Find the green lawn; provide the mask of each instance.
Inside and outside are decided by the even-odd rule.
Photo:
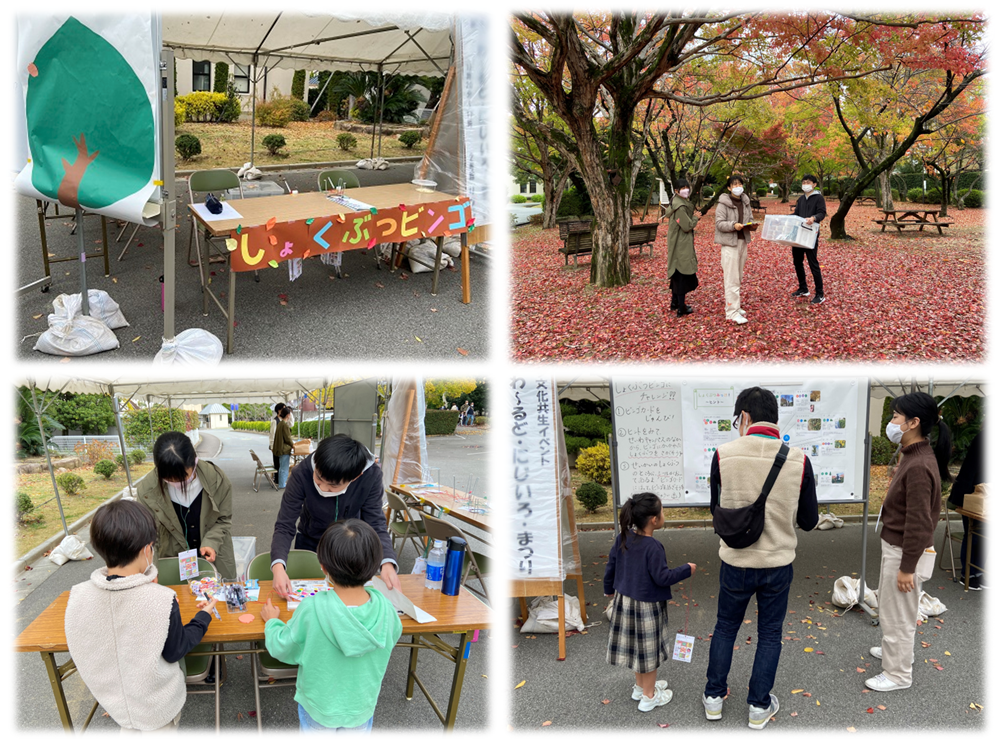
[[[37,522],[15,526],[15,553],[19,557],[61,530],[62,526],[52,487],[50,475],[47,470],[39,474],[16,474],[16,491],[27,493],[36,506],[35,515],[40,516]],[[92,467],[82,466],[72,471],[83,478],[87,488],[79,494],[71,496],[60,492],[63,508],[67,523],[71,525],[74,521],[96,507],[127,486],[127,481],[124,471],[119,471],[107,480],[93,472]],[[133,484],[153,467],[151,461],[136,467],[130,467]]]
[[[340,150],[336,137],[343,132],[333,128],[332,122],[291,122],[286,128],[256,127],[254,163],[259,166],[333,161],[368,158],[371,153],[371,134],[352,133],[358,144],[349,151]],[[200,139],[202,154],[188,160],[177,159],[176,166],[179,170],[222,168],[238,168],[250,159],[251,126],[249,121],[229,124],[186,123],[176,130],[175,135],[190,134]],[[381,156],[387,158],[410,156],[422,156],[425,150],[425,139],[407,150],[395,136],[383,135]],[[279,134],[285,137],[286,145],[277,155],[270,155],[262,141],[269,134]],[[378,156],[377,136],[374,153]]]

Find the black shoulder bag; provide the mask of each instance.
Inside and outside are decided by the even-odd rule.
[[[760,494],[753,504],[739,508],[724,508],[717,505],[712,513],[714,530],[729,547],[736,549],[746,548],[755,543],[761,536],[765,522],[765,507],[766,501],[789,452],[788,446],[782,443]]]

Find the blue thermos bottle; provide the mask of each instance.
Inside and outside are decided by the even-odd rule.
[[[448,545],[442,589],[442,594],[450,596],[456,596],[461,586],[466,546],[464,538],[453,536],[448,539]]]

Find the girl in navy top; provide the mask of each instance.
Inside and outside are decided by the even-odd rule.
[[[668,567],[663,545],[652,534],[665,523],[659,496],[648,492],[635,495],[625,503],[620,512],[620,532],[609,554],[604,581],[605,596],[614,598],[609,610],[610,627],[607,660],[612,665],[627,666],[636,673],[631,699],[639,701],[639,711],[647,712],[670,701],[673,693],[667,686],[667,680],[656,681],[657,667],[670,658],[670,640],[667,634],[667,601],[672,598],[670,586],[692,575],[697,565],[688,563],[672,569]]]

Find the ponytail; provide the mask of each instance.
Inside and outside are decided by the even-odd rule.
[[[645,492],[633,496],[623,504],[619,517],[619,522],[621,530],[621,549],[626,550],[626,541],[628,536],[636,530],[641,530],[646,527],[650,519],[659,515],[662,508],[662,502],[656,494]]]
[[[952,477],[948,467],[952,451],[952,434],[948,426],[940,416],[938,406],[933,397],[923,392],[912,392],[893,399],[890,407],[892,411],[902,413],[906,419],[920,418],[920,434],[928,439],[933,428],[937,427],[938,431],[937,440],[934,446],[934,453],[938,466],[940,477],[943,482],[951,481]]]

